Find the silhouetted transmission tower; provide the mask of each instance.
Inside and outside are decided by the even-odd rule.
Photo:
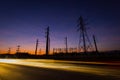
[[[78,27],[79,27],[78,30],[80,33],[79,42],[78,49],[79,47],[79,52],[84,51],[84,53],[85,53],[92,50],[92,46],[87,33],[85,25],[86,25],[86,24],[83,19],[82,16],[80,16],[78,22],[79,20]]]
[[[49,26],[47,27],[46,36],[46,56],[49,55],[50,51],[50,41],[49,30]]]
[[[20,45],[18,45],[17,48],[16,53],[19,53],[20,51]]]
[[[12,53],[11,52],[11,48],[8,49],[8,54]]]

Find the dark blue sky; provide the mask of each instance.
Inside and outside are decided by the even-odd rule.
[[[40,41],[40,46],[43,50],[45,47],[45,29],[49,24],[50,28],[51,44],[51,49],[54,47],[64,47],[64,37],[67,36],[68,38],[68,46],[71,47],[77,47],[78,45],[79,33],[75,31],[77,31],[77,19],[81,16],[86,19],[86,23],[88,23],[89,24],[85,26],[88,27],[88,31],[91,42],[92,40],[92,34],[95,34],[97,39],[99,49],[102,50],[120,50],[120,1],[118,0],[27,0],[5,0],[1,0],[0,3],[0,51],[4,51],[5,52],[10,47],[15,51],[17,45],[21,45],[22,50],[27,51],[34,51],[35,43],[37,37]]]

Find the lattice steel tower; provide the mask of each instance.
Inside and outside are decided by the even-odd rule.
[[[86,26],[85,28],[86,22],[85,24],[84,20],[82,16],[80,16],[78,20],[79,21],[78,26],[79,27],[78,30],[80,32],[79,41],[79,46],[78,44],[79,51],[80,53],[83,49],[84,54],[85,53],[92,50],[92,46],[88,36]]]
[[[19,53],[20,51],[20,45],[18,45],[17,48],[16,53]]]

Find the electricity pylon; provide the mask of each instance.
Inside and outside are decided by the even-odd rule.
[[[16,53],[19,53],[20,51],[20,45],[18,45],[17,48]]]
[[[80,32],[79,43],[79,47],[78,45],[79,51],[79,53],[82,49],[84,53],[89,52],[87,51],[92,49],[92,46],[88,36],[86,26],[85,28],[86,23],[84,21],[82,16],[80,16],[78,20],[79,21],[78,26],[79,27],[78,30]]]

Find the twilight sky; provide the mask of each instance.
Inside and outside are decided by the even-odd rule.
[[[54,48],[65,47],[65,39],[64,39],[67,35],[68,39],[68,47],[78,47],[79,32],[77,32],[77,21],[80,15],[81,17],[82,15],[88,25],[86,25],[89,37],[93,44],[92,35],[95,34],[97,40],[98,48],[100,51],[109,50],[120,50],[120,1],[118,0],[0,0],[0,53],[6,53],[9,47],[10,49],[11,47],[12,53],[14,53],[17,47],[15,46],[20,45],[21,45],[21,51],[26,51],[32,53],[34,52],[35,46],[35,42],[38,37],[39,41],[39,48],[41,48],[44,52],[45,46],[45,30],[47,26],[50,26],[51,49]]]

